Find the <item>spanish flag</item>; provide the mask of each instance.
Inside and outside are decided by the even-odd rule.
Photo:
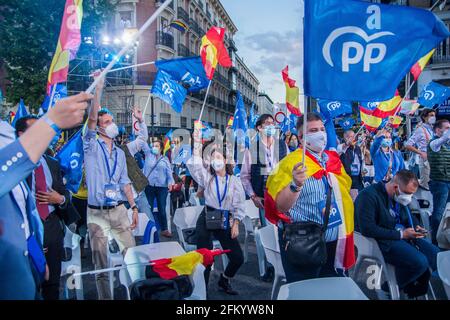
[[[166,153],[170,150],[170,146],[173,135],[173,130],[171,129],[165,136],[163,150],[163,154],[166,155]]]
[[[424,56],[412,67],[410,71],[413,76],[415,81],[417,81],[420,75],[428,63],[435,51],[435,49],[434,49]]]
[[[226,68],[232,67],[232,62],[229,56],[227,49],[224,44],[225,29],[218,27],[212,27],[206,34],[202,39],[202,45],[201,43],[200,53],[203,65],[208,79],[212,80],[216,68],[218,64]]]
[[[286,105],[288,110],[293,114],[297,116],[301,116],[301,113],[299,105],[299,89],[296,85],[296,81],[290,78],[289,77],[288,69],[289,69],[287,65],[286,68],[282,70],[282,75],[286,88]]]
[[[382,118],[386,118],[390,116],[392,116],[397,113],[400,108],[400,104],[402,100],[402,99],[399,94],[398,90],[397,89],[395,96],[391,99],[386,101],[380,102],[375,110],[373,111],[372,115],[375,117]]]
[[[202,264],[206,267],[211,266],[214,262],[214,257],[226,253],[230,252],[230,250],[219,250],[197,249],[199,250],[192,251],[180,256],[169,258],[150,261],[150,269],[145,272],[147,276],[153,274],[167,280],[173,279],[179,276],[186,275],[191,275],[194,271],[198,264]]]
[[[371,110],[365,107],[361,106],[359,107],[360,111],[360,115],[362,124],[365,128],[371,132],[375,132],[380,126],[382,123],[383,119],[375,116],[373,116],[373,110]]]
[[[328,175],[332,184],[334,197],[342,216],[343,223],[339,227],[339,232],[335,263],[335,268],[347,269],[351,268],[355,263],[354,243],[353,239],[354,223],[354,209],[352,200],[350,196],[351,179],[347,174],[341,162],[338,154],[333,151],[325,151],[329,159],[324,169],[309,151],[306,151],[305,167],[307,168],[307,177],[313,179],[322,179],[323,175]],[[280,162],[268,179],[267,184],[267,190],[265,193],[265,216],[271,223],[276,224],[279,220],[289,223],[291,219],[286,215],[278,211],[276,205],[275,201],[279,193],[289,185],[293,178],[292,173],[294,166],[302,161],[303,152],[300,148],[296,151],[291,153]]]
[[[232,127],[234,122],[234,118],[232,115],[228,121],[227,126],[228,127]]]
[[[69,68],[69,62],[75,57],[81,42],[81,34],[80,32],[83,14],[83,0],[67,0],[65,6],[63,18],[56,50],[49,70],[47,89],[47,94],[50,94],[50,87],[54,84],[67,81],[67,79]]]
[[[394,129],[398,128],[401,124],[403,120],[404,119],[400,116],[391,116],[390,115],[389,120],[390,127]]]

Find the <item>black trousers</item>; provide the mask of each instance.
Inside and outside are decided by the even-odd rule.
[[[44,300],[58,300],[59,298],[60,277],[61,273],[61,266],[64,248],[64,233],[63,224],[59,217],[53,213],[43,222],[44,230],[44,247],[48,250],[45,255],[49,271],[49,281],[44,281],[41,287],[42,291],[42,296]]]
[[[75,198],[77,197],[72,197],[72,203],[78,212],[81,218],[76,224],[77,224],[76,232],[84,239],[86,237],[87,229],[87,200],[81,199]]]
[[[185,179],[184,189],[185,195],[185,201],[189,201],[189,191],[191,183],[192,182],[193,182],[193,186],[195,191],[199,190],[198,189],[198,185],[196,181],[190,176],[186,176]]]
[[[206,228],[205,211],[203,211],[198,218],[196,228],[197,244],[197,248],[213,249],[213,237],[219,241],[224,250],[232,250],[227,255],[229,262],[224,272],[225,276],[230,278],[234,277],[238,270],[240,268],[244,261],[243,253],[237,238],[232,240],[231,235],[231,228],[224,230],[207,230]],[[208,284],[211,267],[207,267],[204,273],[206,285]]]

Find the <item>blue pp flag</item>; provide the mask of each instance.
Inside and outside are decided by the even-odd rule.
[[[256,127],[256,123],[259,117],[255,110],[255,105],[253,102],[250,110],[250,114],[248,124],[249,129],[254,129]]]
[[[294,114],[291,113],[288,117],[285,117],[283,121],[280,125],[280,129],[283,133],[290,132],[293,134],[298,134],[296,127],[296,125],[298,117]]]
[[[65,187],[72,192],[77,193],[81,183],[82,177],[82,167],[84,158],[83,147],[82,134],[82,130],[79,130],[61,149],[56,156],[57,159],[59,159],[62,171],[67,182]]]
[[[324,125],[326,130],[327,138],[327,143],[326,148],[327,150],[334,149],[336,150],[338,143],[337,135],[336,132],[333,120],[329,118],[325,118],[324,121]]]
[[[341,119],[338,123],[341,128],[345,130],[348,130],[352,128],[355,124],[355,120],[352,118],[343,118],[345,119]]]
[[[18,109],[13,120],[11,124],[12,128],[13,126],[14,128],[17,121],[17,120],[23,117],[28,115],[29,114],[24,103],[23,99],[20,99],[20,100],[19,104]]]
[[[232,126],[235,136],[237,136],[238,140],[238,142],[243,143],[244,143],[245,139],[245,135],[247,131],[248,127],[247,120],[247,115],[241,93],[237,90],[237,99],[235,112],[234,114],[234,118]],[[239,133],[238,130],[242,130]]]
[[[190,145],[186,145],[186,143],[184,146],[183,144],[179,150],[179,151],[174,160],[174,163],[179,165],[184,164],[191,158],[192,154]]]
[[[347,115],[352,113],[352,106],[351,102],[347,101],[342,102],[338,101],[334,101],[326,100],[319,99],[318,102],[320,109],[321,114],[326,118],[329,118],[334,119],[338,117],[343,115]]]
[[[188,87],[188,92],[197,92],[207,87],[210,81],[207,77],[200,57],[192,57],[190,58],[182,58],[167,60],[162,60],[156,61],[155,65],[158,69],[166,72],[176,81],[180,82]]]
[[[173,80],[169,74],[162,70],[158,70],[158,72],[152,87],[151,92],[154,95],[158,97],[170,105],[177,113],[181,113],[184,102],[187,94],[187,90],[181,85],[177,81]]]
[[[432,108],[436,105],[439,105],[446,101],[450,96],[450,88],[442,85],[435,82],[431,82],[425,86],[420,95],[418,101],[419,104],[428,108]]]
[[[443,22],[432,13],[426,10],[404,6],[376,4],[368,2],[347,0],[305,0],[304,39],[305,56],[304,61],[304,77],[305,95],[328,100],[349,101],[385,101],[392,98],[400,82],[415,63],[450,35]]]
[[[65,85],[58,83],[56,86],[51,105],[50,107],[50,103],[51,97],[48,95],[46,95],[44,101],[41,106],[41,107],[45,114],[48,111],[49,107],[51,108],[60,100],[67,97],[67,88]],[[50,92],[53,92],[53,85],[50,89]]]

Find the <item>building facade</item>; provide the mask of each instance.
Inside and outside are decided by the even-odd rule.
[[[265,93],[259,93],[258,95],[258,99],[259,113],[262,114],[274,114],[274,104],[271,98]]]
[[[139,41],[133,60],[134,65],[162,59],[196,56],[200,54],[201,39],[212,26],[226,27],[225,43],[233,63],[233,68],[227,69],[218,66],[211,86],[202,120],[208,122],[212,127],[224,130],[229,118],[234,114],[236,91],[241,91],[248,109],[254,101],[256,105],[259,82],[243,61],[236,53],[237,49],[233,40],[237,28],[219,0],[174,0],[148,29],[144,32]],[[118,124],[126,126],[131,126],[131,114],[130,110],[133,105],[138,105],[142,107],[149,103],[145,117],[147,125],[154,127],[156,134],[163,134],[171,128],[181,128],[192,129],[194,121],[198,119],[206,91],[188,95],[181,114],[176,113],[171,106],[157,98],[150,98],[150,89],[156,75],[156,67],[151,65],[134,68],[133,73],[133,90],[128,86],[124,87],[119,85],[110,86],[106,88],[102,103],[109,108],[116,116]],[[141,27],[145,22],[158,8],[165,0],[121,0],[117,7],[116,14],[108,27],[108,32],[116,32],[120,34],[127,30],[135,31]],[[175,19],[180,20],[189,26],[189,30],[184,33],[170,27],[170,23]]]

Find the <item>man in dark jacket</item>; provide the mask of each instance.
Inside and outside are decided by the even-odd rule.
[[[364,236],[373,238],[377,241],[386,262],[395,266],[399,287],[411,297],[423,296],[427,291],[431,274],[429,269],[436,270],[436,257],[439,249],[427,241],[423,239],[427,231],[419,225],[416,219],[411,214],[407,206],[410,202],[419,185],[417,178],[412,172],[405,170],[400,170],[391,181],[385,184],[381,182],[364,189],[358,196],[355,202],[355,230],[360,232]]]
[[[359,192],[364,188],[363,181],[362,172],[364,163],[361,148],[357,145],[357,141],[355,138],[355,133],[351,130],[347,130],[344,134],[344,143],[338,146],[337,150],[340,155],[341,161],[347,173],[352,179],[352,184],[350,192],[353,200],[355,200]]]
[[[26,180],[29,187],[36,200],[36,206],[44,226],[44,251],[49,271],[49,279],[42,284],[42,295],[45,300],[59,300],[59,293],[61,266],[64,251],[63,247],[64,243],[64,223],[69,224],[77,221],[80,217],[72,205],[70,193],[66,189],[62,177],[60,163],[55,159],[45,154],[37,164],[37,168],[33,172]],[[19,119],[16,123],[16,134],[20,136],[37,121],[38,117],[31,115]]]

